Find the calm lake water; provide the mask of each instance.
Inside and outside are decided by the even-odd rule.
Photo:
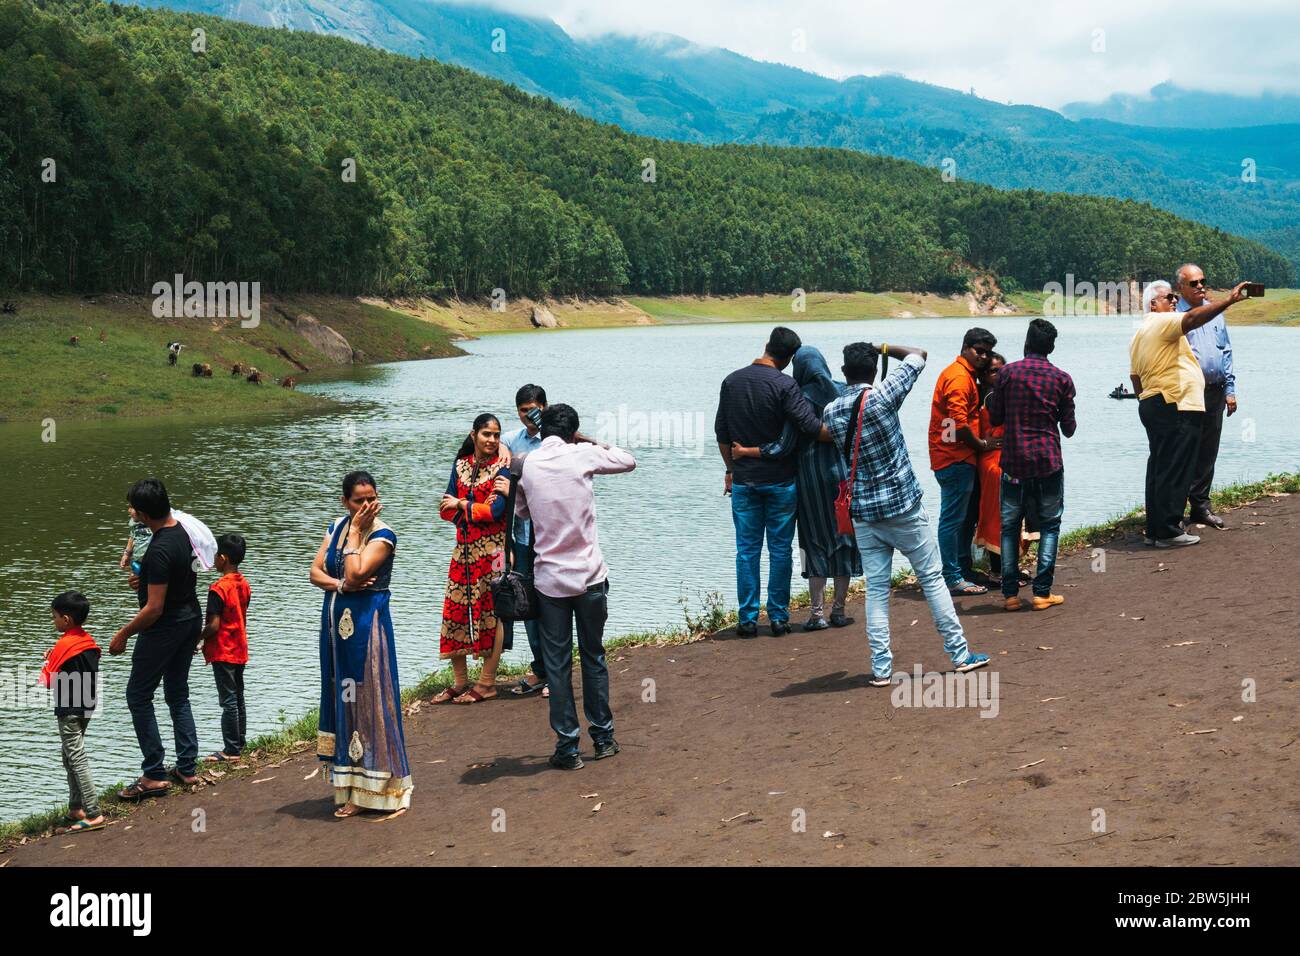
[[[146,423],[60,424],[55,443],[43,443],[38,423],[0,427],[11,482],[4,517],[9,545],[0,580],[0,819],[8,819],[67,800],[52,713],[14,700],[15,684],[32,684],[51,637],[47,604],[57,591],[77,587],[93,601],[87,628],[104,645],[136,609],[117,564],[126,536],[125,490],[137,476],[163,477],[177,506],[205,520],[216,533],[239,531],[249,542],[251,662],[246,676],[250,737],[273,729],[315,706],[318,686],[317,629],[321,593],[308,584],[307,570],[328,522],[340,511],[338,480],[349,469],[365,466],[378,477],[387,520],[399,533],[393,604],[400,673],[405,686],[436,667],[443,587],[455,535],[436,513],[456,449],[477,413],[492,410],[514,428],[513,394],[530,380],[579,411],[583,430],[634,449],[640,466],[631,474],[596,479],[601,544],[611,571],[611,636],[680,624],[683,598],[698,610],[703,592],[718,591],[735,607],[733,533],[712,426],[720,379],[760,353],[770,324],[722,324],[499,335],[466,344],[467,357],[381,366],[310,389],[349,403],[334,414],[202,426]],[[1055,361],[1073,375],[1079,392],[1079,432],[1066,443],[1066,527],[1098,522],[1141,503],[1146,445],[1135,402],[1108,400],[1108,391],[1127,377],[1131,319],[1064,319]],[[1253,479],[1300,464],[1289,375],[1300,336],[1295,330],[1245,327],[1233,329],[1241,411],[1225,425],[1218,481]],[[924,346],[932,359],[903,411],[903,423],[933,519],[939,493],[927,467],[926,440],[930,396],[939,371],[959,350],[965,319],[791,323],[838,368],[843,344],[866,338]],[[130,655],[104,659],[105,707],[90,729],[89,747],[97,786],[138,774],[139,757],[123,699]],[[212,679],[199,658],[190,675],[202,754],[220,748],[219,715]],[[1019,358],[1026,318],[979,319],[1002,339],[1001,352]],[[160,690],[156,705],[171,761],[170,727]],[[549,743],[543,708],[538,708],[538,748]]]

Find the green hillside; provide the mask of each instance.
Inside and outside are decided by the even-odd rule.
[[[841,81],[666,34],[570,36],[552,20],[466,0],[349,0],[345,5],[329,0],[134,0],[141,5],[212,14],[244,22],[340,36],[391,51],[464,66],[637,134],[693,142],[846,147],[934,166],[953,159],[960,178],[1004,188],[1031,188],[1145,201],[1176,214],[1261,241],[1300,265],[1300,239],[1292,232],[1300,184],[1300,98],[1280,96],[1231,97],[1158,86],[1148,98],[1117,98],[1135,109],[1075,106],[1070,119],[1046,108],[1007,104],[895,75],[855,76]],[[1244,180],[1242,162],[1254,163],[1249,177]]]
[[[79,0],[2,0],[0,18],[0,284],[26,289],[147,291],[158,277],[260,281],[264,291],[484,296],[496,289],[515,295],[787,292],[791,289],[952,291],[964,288],[971,270],[996,272],[1011,289],[1062,280],[1066,273],[1098,279],[1165,277],[1186,258],[1202,263],[1216,286],[1235,280],[1248,260],[1251,277],[1274,286],[1293,284],[1289,265],[1272,252],[1136,202],[1036,192],[1003,192],[964,181],[944,182],[933,168],[844,150],[696,145],[637,137],[461,68],[403,57],[335,38],[251,26],[213,18]],[[204,51],[192,49],[194,28],[206,30]],[[59,173],[53,182],[42,181],[50,159]],[[355,159],[355,182],[342,175]]]

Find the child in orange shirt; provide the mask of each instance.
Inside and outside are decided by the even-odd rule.
[[[246,543],[240,535],[226,534],[218,538],[215,567],[222,575],[210,588],[207,601],[206,622],[202,634],[202,648],[206,662],[212,666],[222,712],[223,749],[204,758],[209,763],[238,760],[246,740],[246,713],[243,682],[243,674],[248,658],[247,610],[250,599],[250,587],[238,569],[246,554]]]

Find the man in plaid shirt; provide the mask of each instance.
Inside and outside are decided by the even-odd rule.
[[[925,366],[926,352],[912,347],[883,345],[879,350],[870,343],[859,342],[845,346],[843,372],[849,385],[844,395],[826,406],[822,421],[851,469],[855,439],[859,435],[856,468],[853,475],[851,512],[867,585],[867,634],[872,654],[872,686],[888,686],[893,674],[889,619],[890,584],[895,548],[904,554],[922,588],[936,626],[957,671],[964,672],[988,665],[989,656],[970,651],[943,576],[939,550],[922,502],[922,492],[911,465],[898,417],[899,409]],[[877,389],[872,388],[880,354],[903,359]],[[865,393],[867,397],[859,415],[857,411]]]
[[[1064,602],[1063,596],[1051,594],[1063,507],[1063,462],[1059,435],[1072,436],[1075,432],[1075,387],[1070,375],[1053,365],[1047,357],[1054,349],[1057,331],[1052,322],[1037,318],[1028,326],[1023,359],[1004,366],[987,404],[991,425],[1006,425],[1001,454],[1001,535],[1003,555],[1018,555],[1022,521],[1027,519],[1039,529],[1037,573],[1032,583],[1034,609],[1043,610]],[[1013,560],[1003,560],[1002,587],[1006,610],[1020,609],[1018,564]]]

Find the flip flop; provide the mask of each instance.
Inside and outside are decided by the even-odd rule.
[[[117,793],[118,798],[130,802],[140,802],[146,799],[166,796],[170,791],[170,786],[154,787],[143,787],[138,780]]]
[[[544,680],[534,684],[529,683],[526,679],[521,678],[515,687],[511,689],[510,693],[514,696],[524,697],[543,692],[547,689],[547,684]]]
[[[475,687],[470,687],[455,699],[453,702],[457,704],[467,705],[494,699],[497,695],[493,695],[489,697],[479,693]],[[462,697],[467,697],[471,700],[461,700]]]
[[[219,751],[209,755],[204,758],[205,763],[237,762],[240,758],[238,755],[234,756],[227,755],[223,752]]]
[[[68,826],[64,832],[85,831],[92,831],[104,829],[107,825],[107,821],[101,817],[99,823],[92,823],[87,820],[80,820]]]
[[[949,589],[952,596],[968,596],[983,595],[989,592],[987,587],[970,582],[963,582],[957,587]]]
[[[455,698],[462,695],[473,686],[471,684],[467,684],[460,687],[450,685],[431,698],[431,703],[437,705],[449,704],[453,702]],[[447,695],[444,699],[440,700],[437,698],[445,695]]]

